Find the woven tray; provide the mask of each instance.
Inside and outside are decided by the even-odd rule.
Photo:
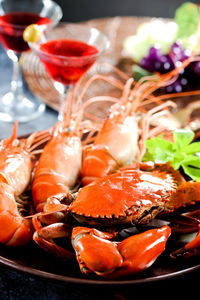
[[[111,43],[111,47],[107,50],[105,54],[101,56],[100,60],[111,63],[113,65],[117,65],[119,61],[122,56],[122,43],[125,38],[129,35],[135,34],[137,28],[141,23],[146,22],[150,20],[150,18],[144,17],[116,17],[110,18],[96,19],[81,23],[83,24],[87,24],[92,27],[96,27],[107,35]],[[47,74],[43,66],[36,55],[32,52],[28,52],[23,54],[22,58],[23,64],[23,70],[25,81],[26,81],[31,92],[53,109],[58,110],[59,106],[59,96],[52,83],[52,81]],[[95,66],[90,70],[90,74],[96,72]],[[55,30],[59,31],[59,27]]]

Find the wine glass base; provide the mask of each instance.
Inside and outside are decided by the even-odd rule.
[[[16,121],[23,122],[27,122],[35,119],[41,115],[45,110],[45,104],[39,101],[37,98],[33,97],[27,93],[29,95],[25,95],[27,94],[23,92],[17,94],[12,92],[13,91],[8,91],[6,92],[5,90],[0,93],[0,119],[1,121],[10,122]]]

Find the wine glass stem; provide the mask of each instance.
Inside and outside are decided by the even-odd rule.
[[[64,117],[65,112],[68,111],[69,115],[71,112],[71,111],[72,110],[68,109],[68,102],[70,95],[71,97],[71,92],[73,88],[73,85],[63,85],[62,83],[55,81],[54,84],[54,86],[59,93],[60,97],[59,109],[58,118],[59,121],[62,121]]]
[[[61,121],[63,120],[64,115],[66,111],[67,105],[67,99],[69,95],[70,86],[63,86],[63,93],[60,93],[60,107],[58,116],[58,120]]]
[[[15,99],[19,99],[18,95],[23,94],[23,82],[22,69],[20,64],[20,60],[21,54],[17,54],[12,51],[13,50],[8,50],[7,53],[10,59],[12,60],[13,64],[13,71],[11,83],[11,92],[16,95]]]

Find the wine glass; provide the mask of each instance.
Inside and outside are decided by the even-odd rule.
[[[30,49],[27,43],[23,39],[23,32],[28,25],[35,23],[42,25],[44,30],[48,30],[53,27],[56,26],[62,17],[62,11],[59,5],[51,0],[0,0],[0,40],[7,53],[8,57],[13,61],[13,74],[11,83],[0,91],[0,120],[11,122],[17,120],[20,122],[26,122],[34,119],[44,112],[45,108],[45,104],[41,102],[35,97],[30,94],[26,88],[23,80],[23,76],[21,67],[22,61],[20,61],[21,55],[23,52]]]
[[[92,28],[86,25],[67,23],[69,24],[63,24],[41,35],[40,39],[35,42],[29,42],[29,45],[37,55],[44,66],[48,75],[53,79],[54,86],[60,95],[60,107],[58,115],[58,120],[62,120],[63,118],[68,93],[72,91],[75,85],[79,80],[94,63],[98,58],[109,46],[109,40],[102,32],[95,28]]]

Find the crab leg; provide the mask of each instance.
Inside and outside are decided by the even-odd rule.
[[[107,233],[104,233],[94,229],[83,227],[77,227],[72,230],[72,244],[76,252],[77,259],[79,263],[81,271],[86,274],[92,272],[96,273],[96,274],[105,278],[116,278],[129,275],[140,272],[151,266],[160,254],[164,251],[166,243],[171,233],[171,230],[169,226],[164,226],[157,229],[152,229],[147,231],[130,237],[121,242],[116,242],[110,241],[110,238]]]
[[[195,255],[199,253],[200,253],[200,223],[198,227],[198,232],[196,236],[192,241],[188,243],[183,247],[171,253],[170,256],[172,258],[183,258],[181,257],[187,258]]]
[[[49,226],[39,228],[40,226],[41,225],[36,225],[37,219],[35,219],[34,222],[34,227],[38,226],[38,230],[36,231],[35,232],[33,236],[33,240],[43,249],[47,252],[51,254],[52,254],[58,258],[63,260],[72,259],[74,256],[74,254],[68,250],[61,247],[55,243],[53,239],[56,238],[65,237],[70,238],[71,232],[71,228],[69,225],[62,223],[56,223],[48,225]]]
[[[191,221],[189,222],[197,225],[193,228],[197,227],[198,232],[197,233],[196,237],[188,243],[181,248],[171,253],[170,256],[172,258],[188,258],[195,255],[200,253],[200,219],[199,221],[200,213],[200,209],[199,209],[183,214],[183,215],[185,218]]]
[[[182,183],[179,187],[178,187],[176,191],[172,196],[170,200],[166,205],[166,210],[172,211],[181,207],[192,204],[195,204],[195,202],[199,202],[200,200],[200,182],[197,182],[190,181]]]

